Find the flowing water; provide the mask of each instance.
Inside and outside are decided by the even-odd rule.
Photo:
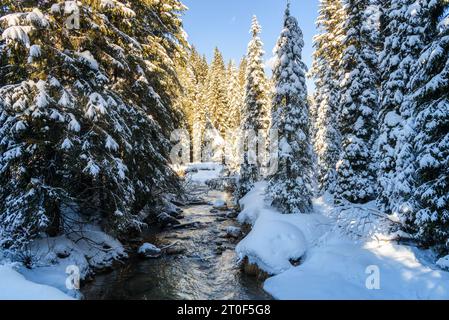
[[[220,299],[251,300],[259,300],[270,299],[270,296],[263,291],[261,282],[255,278],[245,275],[236,263],[235,246],[235,241],[225,237],[225,229],[236,224],[234,220],[226,217],[226,212],[211,213],[212,205],[192,205],[184,208],[182,223],[199,222],[195,227],[168,230],[158,233],[154,241],[158,246],[176,243],[176,247],[181,247],[185,249],[185,253],[172,255],[164,255],[160,258],[145,260],[137,258],[131,258],[121,267],[117,268],[109,274],[97,275],[93,282],[88,283],[81,289],[85,299],[146,299],[150,300],[187,299],[216,300]],[[203,193],[203,197],[208,203],[219,199],[230,201],[229,195],[223,192],[211,191]]]

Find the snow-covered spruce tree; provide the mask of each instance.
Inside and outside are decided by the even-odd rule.
[[[380,131],[376,156],[379,168],[378,173],[378,204],[382,211],[389,213],[397,213],[407,208],[406,202],[410,198],[412,190],[410,179],[414,171],[413,160],[414,156],[411,141],[413,134],[413,120],[412,115],[414,107],[409,98],[409,85],[410,78],[414,71],[416,62],[426,42],[427,35],[426,26],[428,17],[426,8],[428,0],[394,0],[388,2],[382,17],[382,35],[384,39],[384,47],[379,57],[381,76],[381,94],[380,99],[379,122]]]
[[[414,147],[417,153],[416,162],[417,169],[415,177],[415,188],[413,198],[413,211],[409,212],[408,223],[409,228],[420,242],[427,246],[435,246],[438,251],[443,254],[449,254],[449,17],[438,19],[449,6],[447,1],[440,2],[430,1],[428,8],[431,17],[428,21],[428,34],[432,36],[431,44],[424,50],[419,60],[419,67],[412,78],[411,85],[413,92],[412,98],[416,106],[416,130],[417,134],[414,139]]]
[[[414,176],[416,171],[416,150],[414,150],[413,141],[417,133],[415,124],[416,104],[413,97],[413,86],[409,76],[409,82],[407,85],[407,95],[401,105],[400,113],[403,120],[396,148],[396,177],[392,196],[391,207],[391,211],[395,214],[399,215],[402,221],[406,221],[408,214],[414,210],[412,200],[413,192],[416,188]],[[429,44],[436,33],[435,23],[428,22],[437,20],[433,16],[433,6],[439,4],[429,0],[420,0],[410,5],[408,12],[408,16],[411,32],[405,37],[404,46],[408,47],[410,51],[415,52],[422,51],[425,46]],[[413,60],[405,59],[401,62],[401,68],[409,67],[414,74],[419,67],[419,58]]]
[[[171,109],[172,92],[176,90],[172,57],[181,53],[182,33],[181,25],[175,14],[184,8],[178,1],[164,1],[151,5],[144,1],[136,1],[128,5],[115,1],[84,1],[55,3],[30,1],[19,3],[15,1],[7,4],[7,13],[0,21],[2,35],[0,73],[3,85],[0,89],[0,235],[2,247],[19,248],[42,232],[51,236],[61,234],[66,222],[64,206],[71,206],[86,216],[99,221],[106,230],[119,234],[141,226],[140,209],[159,197],[161,190],[177,190],[177,179],[168,165],[168,153],[170,145],[160,124],[167,130],[176,125],[177,114]],[[67,24],[68,17],[79,12],[80,26]],[[165,34],[153,34],[149,30],[166,30]],[[173,83],[171,87],[165,87],[164,82]]]
[[[228,103],[229,109],[226,118],[226,127],[228,128],[224,137],[225,141],[225,149],[226,165],[232,175],[238,172],[241,164],[240,145],[240,135],[238,131],[240,129],[242,108],[244,100],[243,99],[243,88],[240,84],[238,72],[233,61],[231,61],[228,67],[227,75],[228,73]]]
[[[375,177],[372,158],[372,149],[375,139],[378,96],[378,79],[376,45],[377,26],[374,21],[369,0],[345,0],[344,5],[346,19],[344,27],[345,37],[343,41],[345,49],[343,53],[341,65],[343,73],[341,81],[340,116],[339,122],[342,139],[342,151],[337,166],[337,183],[335,192],[337,199],[343,199],[356,203],[365,203],[375,198]]]
[[[193,155],[193,161],[197,162],[201,162],[201,142],[206,125],[207,113],[207,81],[207,76],[209,71],[209,67],[205,56],[199,57],[199,56],[193,60],[193,70],[196,75],[196,93],[195,104],[193,105],[192,126],[192,135],[193,143],[192,147]]]
[[[210,119],[215,128],[219,130],[220,134],[224,136],[227,129],[226,120],[226,115],[228,111],[228,98],[227,93],[226,70],[225,64],[221,53],[218,48],[215,48],[214,53],[214,57],[209,70],[208,80],[207,97],[207,102],[209,109]]]
[[[328,191],[333,192],[335,187],[336,179],[336,166],[340,153],[340,134],[338,126],[339,102],[340,96],[339,65],[342,55],[343,47],[342,43],[343,35],[344,12],[340,1],[328,0],[321,0],[320,7],[320,14],[317,21],[317,25],[321,32],[315,38],[315,47],[314,60],[312,71],[316,87],[314,102],[314,147],[317,159],[318,174],[317,175],[318,185],[320,192]]]
[[[228,69],[228,104],[230,109],[226,121],[228,130],[225,138],[226,148],[225,152],[226,164],[231,174],[236,174],[239,172],[242,158],[241,151],[241,134],[240,130],[242,123],[242,115],[245,98],[245,75],[247,63],[246,59],[244,56],[241,61],[238,70],[232,60],[230,63]]]
[[[240,84],[238,74],[233,61],[230,66],[228,84],[228,103],[229,107],[227,121],[227,126],[231,129],[235,129],[240,127],[242,107],[244,101],[243,96],[243,88]]]
[[[188,60],[186,64],[178,64],[178,73],[182,86],[182,93],[179,97],[178,102],[183,113],[185,124],[189,132],[191,148],[191,160],[198,162],[201,158],[201,139],[206,123],[206,115],[203,98],[204,96],[206,80],[208,72],[208,67],[207,63],[201,55],[192,47]]]
[[[244,91],[246,80],[246,73],[248,61],[245,55],[241,60],[239,65],[238,72],[238,76],[240,85],[243,89],[243,91]],[[244,100],[244,96],[243,94],[243,98]]]
[[[307,68],[302,61],[303,35],[296,18],[290,15],[290,9],[288,4],[284,19],[284,27],[274,49],[275,61],[273,72],[273,79],[275,87],[273,102],[273,117],[272,130],[277,130],[279,134],[278,163],[278,169],[270,179],[267,190],[267,197],[272,201],[273,205],[279,208],[285,213],[309,213],[312,207],[313,151],[310,139],[308,106],[305,76]]]
[[[263,57],[264,53],[263,48],[263,44],[259,36],[261,28],[256,17],[254,15],[250,31],[252,38],[248,46],[245,82],[245,99],[243,107],[241,129],[244,134],[252,131],[256,135],[250,134],[245,139],[244,154],[244,158],[240,167],[240,174],[239,185],[237,191],[237,198],[241,198],[252,189],[255,182],[259,181],[260,177],[260,165],[258,162],[259,152],[261,148],[257,136],[260,131],[267,131],[268,125],[266,110],[267,103],[266,82]]]
[[[265,83],[266,97],[264,106],[264,110],[263,115],[264,113],[265,117],[263,120],[263,124],[264,123],[268,131],[268,129],[271,125],[272,115],[272,102],[275,92],[275,88],[273,79],[271,78],[264,77]]]
[[[195,109],[197,95],[196,94],[196,88],[197,90],[195,75],[192,67],[190,63],[185,64],[181,64],[177,66],[177,72],[180,82],[182,86],[182,94],[180,94],[176,103],[178,104],[184,115],[183,120],[183,127],[187,129],[189,134],[190,139],[189,144],[193,146],[193,132]],[[190,53],[189,58],[189,63],[193,58],[193,53]],[[189,159],[192,160],[193,154],[189,154]]]

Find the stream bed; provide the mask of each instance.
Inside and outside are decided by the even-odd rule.
[[[97,275],[92,282],[86,283],[81,291],[85,299],[168,300],[263,300],[272,298],[262,289],[263,283],[256,278],[244,274],[236,263],[235,246],[238,241],[226,237],[226,227],[238,225],[236,221],[226,216],[227,211],[212,211],[212,204],[184,206],[183,217],[180,221],[184,224],[195,222],[195,226],[184,228],[164,230],[157,234],[153,244],[160,246],[176,243],[176,248],[182,248],[185,252],[147,260],[134,257],[124,262],[123,266],[116,268],[110,273]],[[230,203],[231,199],[229,194],[217,191],[209,191],[205,190],[198,190],[202,197],[208,204],[220,199]]]

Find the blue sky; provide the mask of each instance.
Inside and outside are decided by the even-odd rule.
[[[212,55],[214,47],[219,47],[226,60],[233,59],[237,62],[245,54],[250,37],[249,30],[252,16],[256,14],[263,28],[261,36],[265,46],[265,60],[269,60],[282,27],[284,10],[286,5],[286,0],[182,0],[189,9],[184,16],[184,27],[189,36],[189,41],[197,48],[200,53],[206,54],[209,59]],[[312,62],[313,45],[312,40],[316,32],[315,23],[318,13],[319,0],[292,0],[291,12],[298,20],[304,34],[305,45],[303,55],[304,62],[310,67]],[[309,90],[312,85],[309,80]]]

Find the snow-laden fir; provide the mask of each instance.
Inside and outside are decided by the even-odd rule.
[[[241,197],[247,193],[251,189],[255,182],[259,181],[262,175],[261,168],[261,160],[263,151],[265,148],[265,139],[269,124],[268,117],[267,98],[268,100],[263,58],[263,44],[259,36],[261,32],[261,27],[256,17],[254,15],[250,31],[252,38],[248,45],[246,73],[245,79],[245,98],[243,106],[242,116],[241,131],[243,135],[241,143],[243,146],[244,158],[240,166],[240,178],[237,193],[237,197]]]
[[[272,105],[272,131],[276,130],[278,134],[279,145],[276,151],[279,157],[275,173],[269,178],[268,195],[274,205],[289,213],[310,213],[313,183],[312,162],[312,148],[310,136],[309,106],[307,100],[307,90],[305,82],[306,67],[302,60],[303,36],[296,19],[290,13],[290,8],[288,4],[284,19],[284,26],[274,51],[275,59],[273,73],[273,81],[275,89]]]

